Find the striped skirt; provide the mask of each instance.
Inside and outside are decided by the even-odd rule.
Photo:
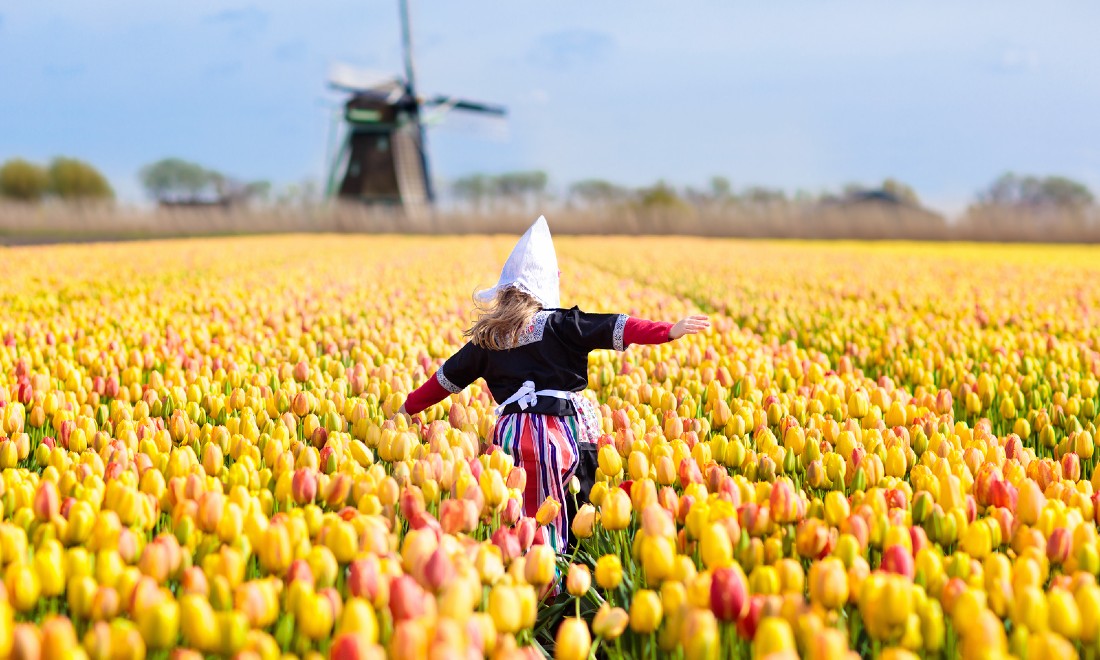
[[[573,399],[578,414],[573,417],[560,417],[536,414],[516,413],[503,415],[497,421],[491,442],[510,455],[516,465],[525,468],[527,475],[524,497],[524,514],[533,518],[541,504],[550,496],[563,505],[557,519],[546,527],[549,543],[556,553],[561,553],[565,547],[569,522],[566,518],[566,485],[573,476],[578,464],[579,443],[597,442],[600,426],[598,409],[588,400],[576,393]]]

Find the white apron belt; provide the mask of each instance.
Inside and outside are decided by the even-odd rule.
[[[517,403],[522,411],[537,403],[537,397],[542,396],[547,396],[560,399],[568,399],[572,397],[573,392],[548,389],[536,391],[533,381],[525,381],[521,387],[510,397],[498,406],[495,410],[495,414],[499,416],[507,406],[513,403]]]

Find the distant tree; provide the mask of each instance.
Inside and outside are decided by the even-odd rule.
[[[113,199],[114,193],[106,178],[93,166],[81,160],[71,158],[57,157],[51,163],[49,169],[50,191],[59,198],[70,201],[101,200]]]
[[[39,201],[46,193],[50,186],[50,179],[49,174],[45,168],[21,159],[16,158],[7,161],[0,168],[0,196],[18,201],[31,202]]]
[[[224,182],[224,178],[221,174],[206,169],[199,165],[176,158],[166,158],[146,166],[139,172],[139,178],[148,195],[161,202],[197,201],[203,197],[216,195],[219,182]]]
[[[1090,189],[1083,183],[1062,176],[1048,176],[1042,180],[1040,187],[1041,195],[1046,202],[1061,208],[1082,208],[1093,205],[1095,199]]]
[[[532,203],[538,204],[544,195],[548,181],[547,173],[540,171],[518,171],[505,173],[492,177],[489,182],[489,188],[493,196],[511,206],[526,206]]]
[[[819,196],[812,192],[805,189],[799,188],[794,193],[791,199],[797,204],[804,205],[809,205],[819,201],[821,201]]]
[[[845,184],[841,189],[841,197],[851,199],[867,193],[868,189],[865,185],[858,183],[851,182]]]
[[[725,177],[715,176],[708,181],[706,188],[698,189],[692,186],[685,187],[680,195],[688,203],[697,207],[718,207],[726,205],[734,200],[731,182]]]
[[[766,204],[781,203],[786,201],[786,193],[780,189],[776,189],[759,186],[752,186],[743,191],[741,197],[748,202],[755,204]]]
[[[684,202],[673,187],[668,184],[665,181],[661,180],[651,186],[642,188],[637,191],[637,200],[639,205],[644,208],[652,208],[682,206]]]
[[[731,184],[728,178],[721,176],[713,176],[710,181],[710,193],[713,199],[718,202],[724,202],[729,200],[733,197]]]
[[[471,174],[454,180],[451,185],[453,194],[459,199],[467,203],[475,211],[481,211],[486,198],[491,192],[489,179],[484,174]]]
[[[881,185],[881,191],[903,203],[913,206],[920,206],[920,201],[918,195],[912,187],[893,178],[886,178]]]
[[[274,196],[274,203],[280,206],[308,208],[316,206],[323,202],[324,198],[322,186],[316,179],[306,178],[298,182],[290,183],[280,187]],[[265,182],[259,182],[255,184],[248,184],[241,187],[250,198],[254,198],[259,195],[247,192],[255,185],[270,185]]]
[[[272,190],[272,185],[270,181],[264,180],[260,180],[249,183],[245,185],[245,193],[250,198],[266,202],[270,198]]]
[[[585,206],[594,207],[619,204],[626,199],[628,192],[626,188],[602,179],[586,179],[572,184],[569,189],[569,197]]]
[[[1075,210],[1079,210],[1092,205],[1096,199],[1086,185],[1068,178],[1059,176],[1038,177],[1034,176],[1020,176],[1010,172],[999,177],[978,195],[979,204],[1005,207],[1038,208],[1042,207]]]

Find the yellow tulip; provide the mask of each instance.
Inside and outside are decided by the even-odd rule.
[[[727,566],[731,564],[733,559],[733,547],[729,536],[725,528],[718,523],[711,523],[702,527],[700,538],[700,544],[703,561],[707,568],[713,569]]]
[[[633,631],[640,634],[647,634],[655,631],[660,624],[663,612],[661,599],[656,592],[645,589],[634,592],[630,610],[630,626]]]
[[[588,657],[591,646],[591,638],[587,623],[581,618],[566,618],[560,625],[555,639],[554,654],[555,660],[582,660]]]
[[[622,581],[623,573],[623,569],[619,557],[615,555],[607,554],[599,558],[596,564],[595,571],[595,576],[597,584],[602,588],[606,590],[611,590],[617,588]]]
[[[628,624],[629,616],[626,611],[618,607],[611,607],[606,601],[598,610],[592,622],[592,632],[603,640],[612,641],[619,637],[625,630]]]
[[[600,521],[603,527],[610,531],[618,531],[626,529],[630,525],[632,506],[629,495],[623,490],[619,488],[613,488],[607,493],[600,508]]]
[[[528,583],[538,586],[549,584],[554,578],[556,570],[554,550],[548,545],[536,545],[531,548],[526,555],[525,568],[525,576]]]
[[[600,448],[597,455],[598,467],[603,474],[609,477],[613,477],[619,474],[622,469],[622,459],[615,447],[609,444]]]

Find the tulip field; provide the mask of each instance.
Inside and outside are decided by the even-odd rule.
[[[711,315],[711,330],[667,344],[592,353],[588,393],[603,414],[596,480],[571,524],[577,542],[560,556],[538,540],[559,506],[549,500],[532,519],[522,514],[525,472],[487,444],[496,405],[481,381],[411,419],[395,414],[406,396],[458,348],[475,314],[469,294],[494,282],[515,237],[282,236],[1,249],[0,263],[0,658],[595,658],[1100,657],[1100,484],[1095,439],[1100,416],[1100,249],[1086,247],[729,241],[679,238],[558,238],[564,305],[671,321],[699,311]]]

